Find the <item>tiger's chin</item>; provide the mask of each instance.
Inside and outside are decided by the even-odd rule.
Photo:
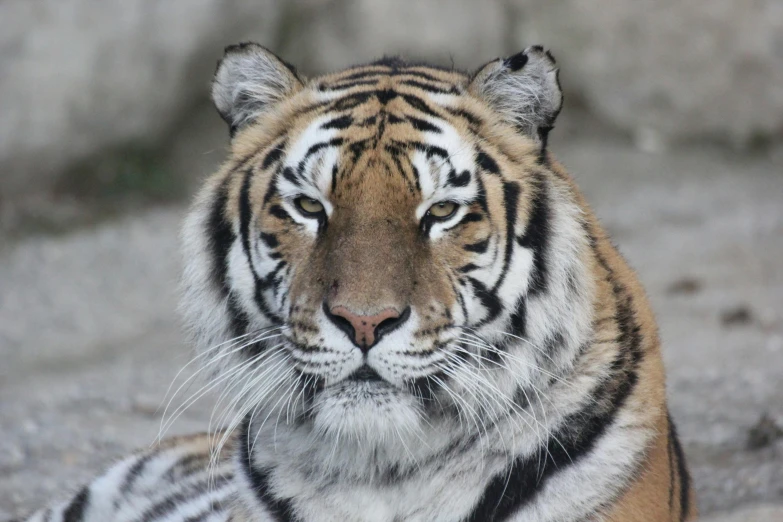
[[[381,379],[350,378],[323,389],[315,399],[313,406],[313,426],[315,434],[319,437],[377,445],[394,444],[420,433],[422,429],[422,416],[421,405],[413,395],[406,390],[402,390]]]

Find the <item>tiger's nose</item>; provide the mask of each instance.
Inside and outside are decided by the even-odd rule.
[[[346,333],[351,340],[365,353],[384,335],[395,329],[407,320],[410,314],[410,306],[400,313],[394,308],[387,308],[374,315],[360,315],[353,312],[344,306],[337,306],[330,308],[324,305],[325,313],[333,323]]]

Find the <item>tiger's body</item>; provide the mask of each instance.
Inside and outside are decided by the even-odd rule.
[[[232,131],[231,157],[196,200],[184,230],[186,262],[183,309],[210,368],[227,383],[232,415],[220,440],[216,467],[207,466],[212,448],[206,437],[185,439],[123,461],[60,508],[35,515],[31,520],[255,521],[446,521],[692,520],[696,513],[683,454],[666,406],[664,371],[654,318],[636,276],[618,254],[568,174],[545,148],[562,100],[553,58],[538,47],[489,63],[474,75],[389,60],[306,81],[290,66],[258,45],[230,47],[216,74],[212,97]]]

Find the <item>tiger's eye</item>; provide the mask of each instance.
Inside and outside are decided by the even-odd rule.
[[[315,199],[310,198],[306,197],[300,197],[295,200],[296,205],[304,214],[319,214],[324,211],[324,207],[322,203]]]
[[[436,218],[440,219],[444,219],[452,216],[457,210],[458,206],[455,202],[449,201],[445,201],[434,204],[428,209],[428,214]]]

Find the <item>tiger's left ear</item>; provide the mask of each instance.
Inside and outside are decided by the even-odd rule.
[[[548,132],[553,128],[555,120],[561,109],[563,97],[558,78],[559,70],[552,55],[540,46],[532,46],[519,53],[507,58],[494,60],[481,67],[473,76],[470,82],[469,91],[483,99],[501,115],[505,120],[514,125],[522,132],[540,143],[542,150],[546,147]]]

